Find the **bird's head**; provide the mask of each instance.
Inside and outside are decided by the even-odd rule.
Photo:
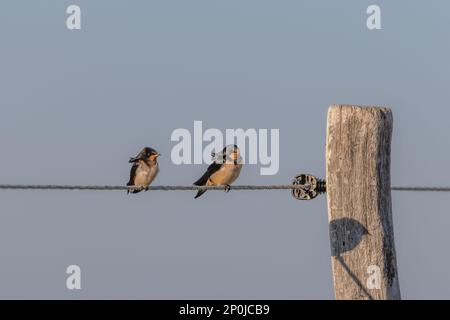
[[[229,160],[235,162],[239,160],[240,160],[240,150],[237,145],[227,145],[223,150],[223,154],[226,155],[226,160]]]
[[[161,154],[154,149],[149,147],[145,147],[136,157],[132,158],[130,158],[129,162],[136,162],[140,160],[147,161],[156,161],[156,160],[160,155]]]

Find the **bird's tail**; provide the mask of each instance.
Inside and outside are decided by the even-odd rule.
[[[130,193],[135,194],[141,192],[143,189],[128,189],[127,192],[128,195]]]
[[[206,192],[208,190],[204,189],[200,189],[200,191],[199,189],[195,197],[193,198],[196,199]]]
[[[195,185],[200,186],[209,186],[213,184],[208,180],[207,180],[205,181],[204,182],[200,184],[199,181],[197,181],[193,184]],[[206,189],[199,189],[195,197],[193,198],[196,199],[202,195],[208,190]]]
[[[134,184],[130,182],[128,184],[127,182],[127,187],[128,187],[130,188],[127,188],[127,196],[130,193],[134,194],[138,193],[142,191],[142,188],[131,188]]]

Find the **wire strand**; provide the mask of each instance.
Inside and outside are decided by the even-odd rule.
[[[407,191],[426,192],[450,192],[450,187],[400,187],[394,186],[396,187],[391,187],[391,190],[396,191]]]
[[[78,190],[101,191],[118,191],[139,189],[142,187],[134,186],[100,185],[42,185],[20,184],[0,184],[0,190]],[[304,184],[306,185],[237,185],[231,186],[231,190],[299,190],[308,189],[310,185]],[[226,190],[228,186],[178,186],[180,185],[168,186],[161,185],[159,186],[149,186],[148,190],[153,191],[185,191],[208,190]],[[418,186],[414,187],[404,186],[395,186],[390,188],[393,191],[404,191],[427,192],[450,192],[450,187],[422,187]]]
[[[81,190],[102,191],[129,190],[140,189],[143,187],[135,186],[125,186],[103,185],[39,185],[5,184],[0,185],[0,190]],[[295,190],[308,188],[308,185],[236,185],[229,187],[233,190]],[[193,185],[191,186],[149,186],[147,190],[154,191],[185,191],[208,190],[226,190],[228,186],[197,186]]]

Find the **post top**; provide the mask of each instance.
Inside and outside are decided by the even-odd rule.
[[[363,105],[343,104],[333,104],[329,107],[329,111],[333,110],[334,109],[354,109],[351,111],[370,111],[377,112],[390,113],[392,112],[391,108],[384,106],[375,106]]]

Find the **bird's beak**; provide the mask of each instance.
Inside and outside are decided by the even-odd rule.
[[[158,152],[156,156],[157,157],[161,156],[160,152],[159,154]]]

